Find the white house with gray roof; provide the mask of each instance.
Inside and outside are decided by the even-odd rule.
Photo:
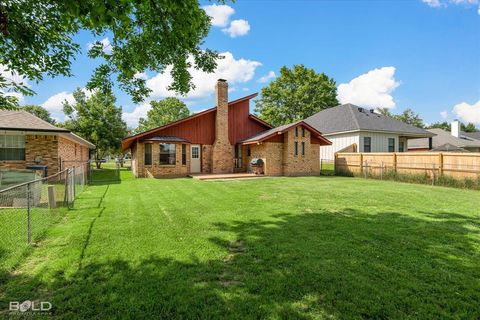
[[[415,138],[430,138],[435,135],[430,132],[377,113],[372,109],[367,109],[351,104],[346,104],[324,110],[304,120],[308,124],[322,133],[333,144],[329,146],[322,146],[320,149],[320,159],[333,160],[336,152],[342,151],[369,152],[403,152],[407,151],[407,140]]]

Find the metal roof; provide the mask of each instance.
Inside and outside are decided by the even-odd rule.
[[[425,130],[391,118],[375,112],[371,109],[362,108],[352,104],[345,104],[323,110],[312,116],[304,120],[307,123],[325,135],[345,132],[358,131],[372,131],[393,133],[397,133],[405,136],[428,137],[433,136],[433,134]]]
[[[182,142],[189,143],[189,141],[185,139],[179,137],[173,136],[156,136],[152,137],[146,138],[140,141],[149,141],[166,142]]]

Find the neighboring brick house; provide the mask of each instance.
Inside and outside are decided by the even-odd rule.
[[[227,173],[251,171],[250,161],[255,157],[263,159],[265,175],[318,175],[320,171],[319,150],[321,145],[330,145],[329,141],[323,137],[319,131],[302,121],[275,128],[253,115],[249,114],[249,101],[258,94],[253,94],[228,103],[228,83],[220,78],[216,85],[216,107],[204,111],[160,127],[125,138],[122,142],[123,151],[130,149],[132,156],[132,171],[136,177],[165,177],[186,176],[193,173]]]
[[[48,175],[54,174],[66,168],[76,166],[89,160],[90,158],[90,149],[96,148],[93,144],[78,136],[66,129],[59,128],[25,111],[0,110],[0,169],[24,169],[30,164],[47,165]]]

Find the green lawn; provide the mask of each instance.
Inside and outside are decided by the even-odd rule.
[[[480,192],[474,191],[351,178],[333,177],[277,178],[225,182],[219,181],[132,179],[129,172],[122,172],[122,183],[88,187],[63,220],[50,229],[45,239],[14,270],[0,274],[0,318],[8,316],[8,300],[50,301],[53,305],[52,316],[64,319],[148,318],[241,319],[279,318],[324,319],[476,319],[480,314]]]

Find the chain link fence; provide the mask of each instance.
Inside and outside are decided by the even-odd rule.
[[[78,166],[66,169],[56,174],[46,177],[23,183],[0,190],[0,265],[11,265],[29,245],[41,241],[48,227],[62,218],[68,209],[72,207],[76,196],[83,191],[88,180],[88,162]]]

